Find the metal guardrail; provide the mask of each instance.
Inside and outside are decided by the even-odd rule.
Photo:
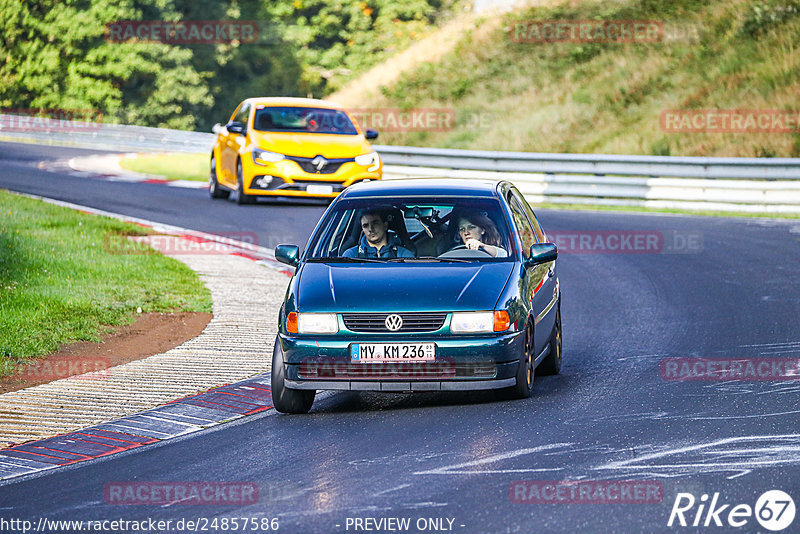
[[[539,203],[596,204],[600,205],[637,206],[656,208],[694,209],[728,211],[800,213],[800,181],[785,180],[773,181],[672,178],[655,178],[529,173],[515,173],[385,165],[384,170],[384,179],[445,177],[466,180],[489,180],[504,179],[513,182],[529,201]]]
[[[126,125],[93,123],[73,120],[43,119],[7,114],[0,114],[0,136],[7,139],[34,140],[43,144],[64,145],[105,150],[138,152],[149,151],[160,151],[202,153],[210,152],[215,137],[213,133],[194,132],[168,129]]]
[[[556,174],[582,174],[626,176],[746,179],[781,180],[800,180],[800,158],[728,158],[571,154],[505,152],[387,146],[377,146],[385,164],[422,167],[479,170],[499,172],[534,172]]]
[[[800,213],[800,158],[723,158],[498,152],[375,145],[385,164],[385,178],[424,177],[450,177],[464,179],[506,179],[515,183],[528,199],[535,202],[629,205],[668,208]],[[124,125],[71,122],[66,126],[49,128],[45,121],[40,128],[17,129],[11,128],[18,117],[0,114],[0,137],[8,139],[29,139],[41,144],[67,145],[115,151],[159,151],[209,153],[216,134]]]
[[[441,177],[464,179],[505,179],[513,181],[530,202],[609,205],[675,209],[786,213],[800,213],[800,158],[721,158],[534,153],[478,151],[413,147],[376,146],[385,164],[384,178]]]

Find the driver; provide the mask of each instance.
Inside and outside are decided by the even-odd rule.
[[[508,257],[508,252],[501,247],[501,238],[496,226],[492,220],[480,213],[466,213],[461,215],[458,220],[458,231],[463,244],[467,249],[474,250],[481,250],[494,257]]]
[[[350,248],[344,252],[343,256],[351,258],[414,258],[413,252],[403,246],[397,234],[388,230],[388,221],[385,213],[377,210],[368,210],[361,217],[362,236],[358,246]]]

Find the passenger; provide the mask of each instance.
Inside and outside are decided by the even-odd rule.
[[[467,249],[474,250],[481,250],[494,257],[508,257],[508,252],[500,246],[502,242],[501,238],[496,226],[492,220],[480,213],[462,213],[458,219],[458,231],[463,244]]]
[[[375,210],[365,211],[361,218],[362,236],[358,245],[345,251],[342,256],[352,258],[414,258],[413,252],[403,246],[397,234],[388,230],[388,221],[384,212]]]

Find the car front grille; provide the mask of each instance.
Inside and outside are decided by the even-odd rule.
[[[286,159],[296,162],[304,172],[312,174],[333,174],[340,168],[342,164],[349,162],[353,162],[355,158],[328,159],[320,169],[316,164],[312,163],[315,158],[307,158],[291,156],[286,156]]]
[[[392,331],[387,328],[385,322],[390,313],[346,313],[341,315],[348,330],[361,333],[400,333],[431,332],[439,330],[443,326],[447,313],[399,313],[403,321],[402,327],[398,330]]]

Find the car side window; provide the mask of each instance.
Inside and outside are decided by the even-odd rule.
[[[509,194],[508,199],[515,225],[522,241],[523,249],[523,255],[527,258],[530,254],[530,250],[532,245],[537,243],[536,236],[532,226],[524,210],[517,199],[513,195]]]
[[[234,117],[234,121],[241,122],[246,128],[248,122],[250,107],[250,103],[244,103]]]
[[[518,190],[512,188],[512,194],[514,197],[523,208],[526,214],[528,219],[532,225],[536,235],[537,240],[540,244],[546,242],[546,237],[531,207]]]
[[[539,243],[543,243],[547,242],[547,238],[538,220],[534,214],[532,220],[534,227],[534,229],[537,235]],[[531,213],[532,215],[532,210]]]
[[[228,122],[232,122],[236,120],[237,115],[238,115],[241,108],[243,104],[240,104],[234,111],[231,115],[228,120]]]

